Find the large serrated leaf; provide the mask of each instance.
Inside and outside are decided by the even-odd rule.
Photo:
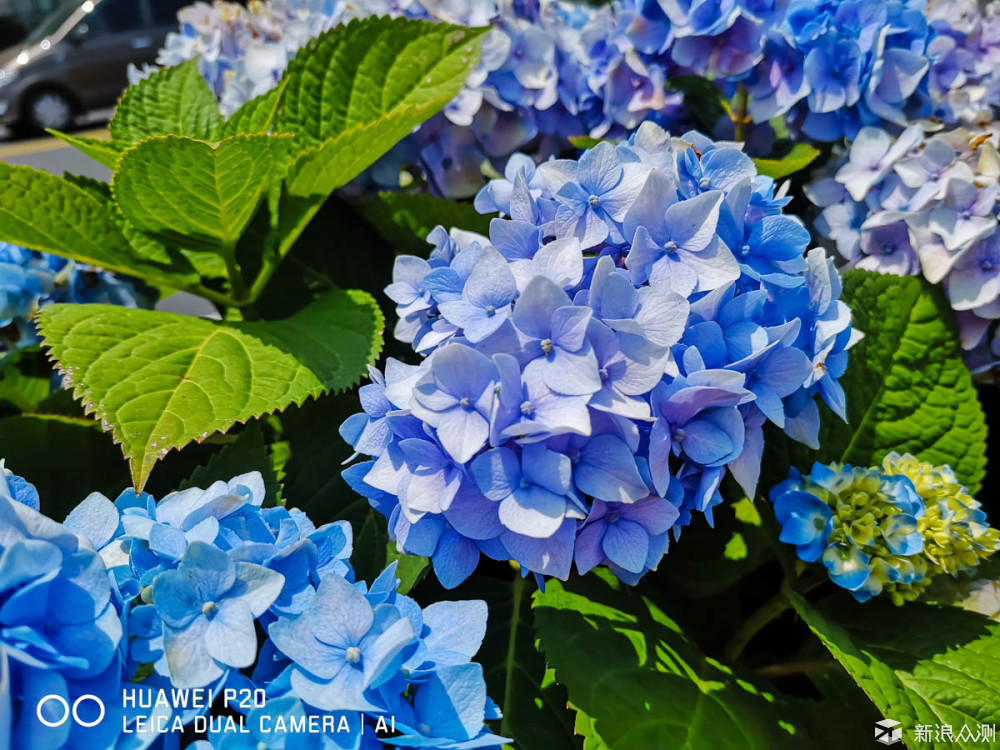
[[[117,143],[132,144],[150,136],[173,134],[208,140],[223,121],[215,97],[198,69],[199,60],[193,59],[173,67],[158,71],[128,89],[121,99],[109,127],[112,140]]]
[[[288,82],[278,122],[278,131],[293,133],[304,146],[312,146],[357,127],[385,118],[398,110],[427,111],[421,119],[428,117],[453,98],[478,63],[480,51],[477,41],[488,29],[379,17],[354,20],[323,33],[298,52],[289,65],[285,78]]]
[[[567,686],[570,701],[592,720],[591,730],[611,749],[658,748],[716,749],[817,747],[805,734],[805,727],[772,689],[746,674],[704,655],[672,619],[647,598],[627,588],[608,574],[596,573],[568,584],[548,580],[545,593],[536,593],[533,608],[536,634],[557,681]]]
[[[428,118],[443,108],[458,92],[479,61],[479,38],[487,31],[404,19],[366,18],[330,29],[297,53],[286,74],[288,82],[275,130],[294,134],[303,151],[290,169],[276,213],[280,255],[284,255],[331,192],[350,181]]]
[[[953,313],[940,290],[915,277],[901,277],[854,270],[845,273],[842,299],[851,307],[855,327],[866,335],[850,352],[849,368],[841,380],[847,399],[848,424],[825,412],[819,436],[820,450],[815,452],[781,439],[769,441],[769,450],[788,451],[788,456],[771,455],[764,464],[786,467],[791,463],[807,471],[813,461],[841,461],[863,466],[876,465],[888,451],[907,452],[936,465],[951,465],[960,481],[975,494],[985,473],[985,419],[969,372],[962,360]]]
[[[838,604],[836,623],[796,593],[791,595],[795,609],[867,694],[885,717],[900,722],[907,748],[996,748],[993,738],[978,741],[982,725],[1000,725],[1000,624],[982,615],[957,608],[911,603],[900,608],[881,602]],[[954,740],[936,741],[918,737],[916,725],[936,727],[951,725]],[[962,727],[968,727],[968,734],[962,739]]]
[[[246,228],[271,185],[278,154],[287,139],[265,135],[237,135],[214,145],[181,136],[164,136],[148,138],[125,152],[120,159],[112,182],[115,199],[127,221],[141,231],[185,247],[232,248]]]
[[[138,275],[169,285],[186,285],[197,278],[174,264],[159,249],[149,257],[144,257],[128,242],[115,219],[114,208],[104,193],[84,178],[61,179],[43,171],[0,163],[0,239],[35,250],[46,252],[128,275]]]
[[[278,411],[329,391],[350,387],[380,352],[383,318],[370,294],[358,291],[334,291],[287,319],[278,321],[220,323],[181,315],[101,305],[56,305],[45,308],[38,317],[46,348],[72,382],[75,396],[111,431],[131,463],[136,489],[143,488],[155,463],[169,451],[264,414]]]

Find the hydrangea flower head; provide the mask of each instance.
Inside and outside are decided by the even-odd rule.
[[[120,598],[112,585],[102,561],[86,541],[31,507],[38,494],[23,479],[5,474],[0,461],[0,675],[0,704],[5,706],[7,721],[0,725],[0,743],[5,747],[108,747],[119,731],[110,721],[102,726],[58,725],[64,705],[72,705],[81,695],[95,695],[112,701],[120,686],[121,661],[120,648],[123,637]],[[45,726],[35,711],[42,696],[58,696],[41,705],[42,719],[60,728]],[[81,703],[84,721],[92,721],[93,702]]]
[[[991,330],[1000,318],[1000,236],[997,232],[1000,165],[1000,138],[994,128],[956,128],[929,135],[914,125],[895,138],[878,127],[863,127],[848,153],[828,166],[826,175],[807,187],[807,196],[822,210],[815,226],[855,268],[897,275],[921,275],[930,283],[941,284],[960,324],[962,348],[970,351],[969,360],[988,369],[998,358],[987,350]]]
[[[1000,533],[988,525],[979,504],[958,483],[949,467],[935,467],[912,456],[889,453],[880,468],[862,469],[844,465],[815,465],[805,478],[793,469],[789,479],[772,488],[770,496],[781,529],[780,540],[795,545],[799,558],[807,562],[821,561],[833,582],[849,591],[857,600],[864,601],[884,592],[897,604],[919,597],[934,576],[943,573],[951,575],[973,568],[1000,547]]]
[[[440,581],[454,587],[473,571],[481,555],[516,561],[525,572],[566,578],[574,562],[581,572],[603,564],[631,583],[653,568],[696,511],[710,519],[728,473],[752,496],[759,476],[764,422],[771,421],[797,439],[815,445],[819,422],[816,394],[844,415],[844,394],[838,383],[853,336],[836,271],[818,248],[807,253],[809,236],[798,220],[782,213],[786,200],[739,149],[693,132],[678,139],[647,122],[626,143],[602,143],[577,160],[553,160],[537,166],[521,156],[483,190],[475,203],[481,211],[498,212],[487,237],[435,229],[428,238],[434,248],[427,259],[400,257],[389,292],[398,305],[397,335],[425,358],[415,366],[390,360],[362,394],[365,411],[347,420],[341,434],[370,459],[347,468],[343,477],[389,519],[390,532],[403,552],[431,557]],[[483,306],[481,289],[493,292],[499,305]]]
[[[198,748],[265,747],[278,750],[359,747],[373,740],[382,720],[396,732],[380,738],[395,745],[450,748],[503,746],[511,740],[492,734],[486,723],[501,714],[487,696],[482,667],[472,662],[486,632],[487,607],[482,601],[439,602],[424,608],[399,593],[394,563],[370,585],[356,581],[347,560],[351,550],[350,526],[343,522],[317,527],[299,510],[263,506],[263,480],[257,472],[167,495],[162,501],[128,491],[114,503],[98,494],[89,495],[61,526],[37,513],[37,492],[23,480],[0,471],[0,672],[0,705],[13,706],[12,723],[0,724],[0,743],[5,747],[112,748],[127,731],[127,742],[152,742],[160,736],[145,728],[158,691],[201,686],[217,692],[225,686],[267,693],[267,705],[245,716],[246,733],[232,734],[215,716]],[[53,698],[43,705],[51,728],[36,720],[34,706],[46,694],[72,703],[81,694],[103,699],[108,715],[90,727],[58,723],[62,704]],[[210,710],[204,706],[156,707],[152,712],[176,733]],[[322,735],[294,730],[305,720],[330,732]],[[140,695],[135,706],[121,708],[122,690]],[[78,710],[84,722],[92,719],[86,700]]]

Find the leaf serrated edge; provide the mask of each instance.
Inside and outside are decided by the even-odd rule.
[[[192,442],[201,444],[213,435],[207,434],[195,438],[182,446],[172,447],[150,455],[144,450],[144,456],[155,456],[146,469],[144,459],[138,467],[136,459],[129,457],[124,446],[124,439],[120,438],[114,424],[102,417],[99,425],[102,431],[111,435],[113,442],[121,448],[125,460],[129,462],[134,487],[137,493],[142,491],[156,463],[175,451],[179,452]],[[68,378],[73,390],[73,398],[80,402],[87,416],[99,413],[83,383],[77,383],[74,374],[65,368],[54,351],[54,346],[47,343],[42,317],[55,312],[57,308],[73,305],[51,305],[38,311],[35,316],[45,355],[54,368],[64,379]],[[243,419],[233,419],[228,426],[213,433],[226,435],[236,424],[245,425],[250,421],[260,420],[264,415],[281,414],[293,405],[297,407],[328,393],[340,394],[357,386],[366,377],[367,373],[359,373],[348,384],[338,389],[325,389],[319,394],[308,394],[300,400],[293,399],[284,406],[255,413]],[[385,345],[385,316],[374,297],[364,290],[344,290],[354,301],[362,303],[357,297],[363,296],[364,303],[373,310],[377,335],[372,344],[367,364],[374,365],[378,360]],[[226,321],[218,321],[218,328],[224,328]],[[70,333],[74,322],[66,332],[67,337]]]

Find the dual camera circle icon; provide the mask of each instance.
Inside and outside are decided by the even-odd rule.
[[[50,694],[41,698],[36,707],[36,715],[39,721],[46,727],[54,728],[62,726],[72,717],[73,721],[79,726],[86,728],[97,726],[105,718],[105,705],[100,698],[92,694],[85,694],[80,696],[71,704],[63,696],[56,694]],[[55,720],[43,716],[43,707],[53,702],[61,706],[62,716]],[[96,719],[86,720],[80,716],[80,707],[92,702],[97,708],[99,712]]]

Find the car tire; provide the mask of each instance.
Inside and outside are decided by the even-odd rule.
[[[57,90],[47,89],[32,94],[25,102],[22,109],[22,129],[33,134],[44,134],[47,129],[66,130],[72,126],[75,116],[73,103],[67,95]]]

